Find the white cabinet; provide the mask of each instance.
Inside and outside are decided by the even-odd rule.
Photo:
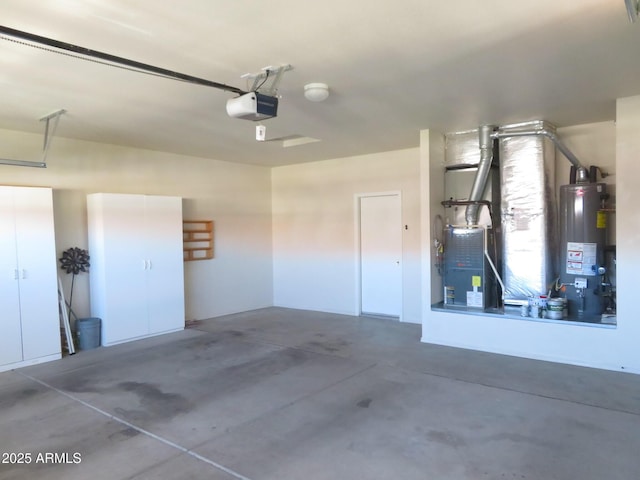
[[[46,188],[0,186],[0,371],[61,357],[61,349],[57,289],[57,272],[53,215],[52,189]]]
[[[185,320],[182,239],[182,199],[178,197],[96,193],[87,196],[89,248],[91,258],[90,279],[91,315],[102,320],[102,345],[106,346],[154,335],[183,329]]]

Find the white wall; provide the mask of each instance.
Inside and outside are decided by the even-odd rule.
[[[617,100],[616,141],[617,212],[617,254],[618,260],[617,275],[618,291],[617,302],[618,334],[617,343],[610,346],[614,350],[619,349],[621,357],[625,358],[630,365],[628,369],[640,374],[640,349],[638,345],[640,337],[640,316],[638,312],[638,304],[637,279],[640,268],[640,218],[638,196],[639,192],[638,183],[640,176],[640,96],[635,96]]]
[[[42,169],[0,165],[0,182],[6,185],[53,186],[57,259],[66,248],[75,247],[87,248],[86,194],[94,192],[137,193],[157,195],[183,196],[183,214],[185,219],[210,219],[214,221],[215,236],[214,259],[185,263],[185,295],[187,319],[201,319],[272,305],[271,209],[270,169],[173,154],[60,138],[55,138],[47,160],[48,168]],[[0,157],[36,161],[43,136],[0,129]],[[73,303],[78,316],[89,316],[88,274],[77,276]],[[71,276],[59,270],[68,296]]]
[[[635,184],[640,175],[640,136],[640,97],[618,100],[617,121],[571,127],[559,130],[559,135],[580,160],[589,165],[597,164],[616,176],[609,179],[617,184],[617,231],[615,236],[618,240],[618,327],[594,325],[574,322],[548,322],[514,318],[479,316],[448,312],[433,311],[425,304],[424,309],[422,341],[426,342],[581,365],[640,373],[640,351],[636,346],[640,333],[640,324],[633,302],[633,273],[640,265],[640,254],[637,247],[640,243],[640,218],[634,198],[637,188]],[[438,187],[441,180],[439,170],[433,168],[438,159],[423,153],[422,180],[423,198],[430,202],[424,204],[431,218],[440,211],[439,200],[435,201],[431,192]],[[564,183],[568,177],[568,162],[557,152],[559,174],[559,183]],[[432,254],[427,249],[432,239],[427,238],[422,241],[424,257],[428,258]],[[423,132],[422,141],[427,143],[437,134]],[[429,152],[429,143],[421,145],[421,152]],[[424,271],[423,279],[429,283],[433,278]]]
[[[420,323],[421,313],[419,178],[419,149],[396,151],[274,168],[272,172],[273,207],[274,285],[274,304],[278,306],[358,315],[358,300],[356,265],[357,256],[355,214],[355,195],[360,194],[395,191],[401,191],[403,225],[407,225],[407,230],[403,230],[403,296],[402,321]]]
[[[431,303],[436,303],[443,300],[443,289],[437,269],[433,267],[437,264],[436,250],[433,239],[442,236],[437,234],[436,229],[443,228],[435,220],[438,214],[445,219],[444,208],[439,204],[444,198],[445,191],[444,184],[445,139],[443,135],[433,131],[423,130],[420,134],[420,181],[421,187],[420,206],[435,205],[433,213],[429,208],[420,208],[422,230],[421,228],[422,238],[429,243],[422,245],[423,251],[421,266],[421,271],[423,278],[429,278],[428,282],[423,282],[422,318],[429,314]]]

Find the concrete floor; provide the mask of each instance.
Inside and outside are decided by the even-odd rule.
[[[208,479],[221,480],[244,479],[334,479],[437,479],[634,480],[640,478],[640,376],[548,363],[419,343],[420,327],[381,319],[354,317],[271,308],[201,322],[182,332],[111,347],[85,351],[58,361],[0,374],[0,450],[3,462],[17,459],[9,453],[32,455],[30,465],[0,463],[0,479]]]

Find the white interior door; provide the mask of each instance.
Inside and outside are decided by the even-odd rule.
[[[399,193],[390,195],[368,196],[360,198],[360,262],[361,284],[361,313],[366,314],[372,314],[399,317],[401,312],[401,264],[402,240],[401,206]]]

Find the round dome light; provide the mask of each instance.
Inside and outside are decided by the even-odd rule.
[[[329,88],[327,84],[323,83],[310,83],[304,86],[304,94],[307,99],[311,101],[316,102],[324,101],[329,95]]]

